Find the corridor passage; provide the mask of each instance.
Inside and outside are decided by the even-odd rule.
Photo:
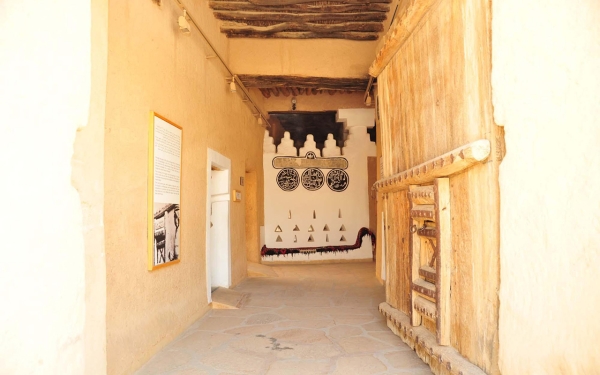
[[[142,375],[226,375],[239,374],[306,375],[333,374],[342,375],[381,374],[431,374],[429,367],[420,360],[417,355],[387,328],[376,306],[386,298],[384,288],[375,280],[375,263],[351,263],[341,264],[273,266],[279,277],[248,278],[234,289],[247,294],[241,308],[236,310],[212,310],[151,359],[137,374]]]

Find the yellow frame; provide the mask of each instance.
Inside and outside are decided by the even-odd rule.
[[[157,113],[151,110],[150,115],[150,119],[148,143],[148,191],[147,195],[148,211],[147,235],[148,259],[148,271],[152,271],[157,269],[166,267],[180,262],[181,258],[181,246],[182,242],[181,235],[182,231],[180,227],[179,232],[180,253],[178,259],[170,262],[155,266],[154,263],[154,207],[154,121],[155,117],[160,119],[181,130],[181,140],[182,146],[180,159],[182,159],[183,153],[183,128]],[[181,202],[181,184],[183,172],[183,166],[181,162],[182,167],[180,173],[180,204]]]

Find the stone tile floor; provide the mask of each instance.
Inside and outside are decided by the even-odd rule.
[[[385,321],[377,309],[378,304],[385,300],[385,291],[375,278],[375,268],[373,263],[273,266],[279,278],[248,278],[234,289],[249,294],[239,310],[212,310],[157,354],[135,374],[140,375],[230,375],[239,374],[296,375],[333,374],[337,375],[386,374],[408,374],[423,375],[432,373],[416,354],[386,327]]]

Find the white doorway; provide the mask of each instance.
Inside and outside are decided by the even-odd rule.
[[[206,249],[206,269],[207,293],[208,303],[212,301],[211,292],[214,288],[221,287],[228,288],[231,284],[231,260],[230,237],[230,179],[231,161],[222,155],[208,148],[207,176]]]

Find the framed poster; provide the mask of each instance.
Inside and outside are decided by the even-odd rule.
[[[180,262],[180,217],[181,181],[182,128],[156,113],[151,112],[150,116],[149,137],[148,204],[148,269],[152,270]]]

